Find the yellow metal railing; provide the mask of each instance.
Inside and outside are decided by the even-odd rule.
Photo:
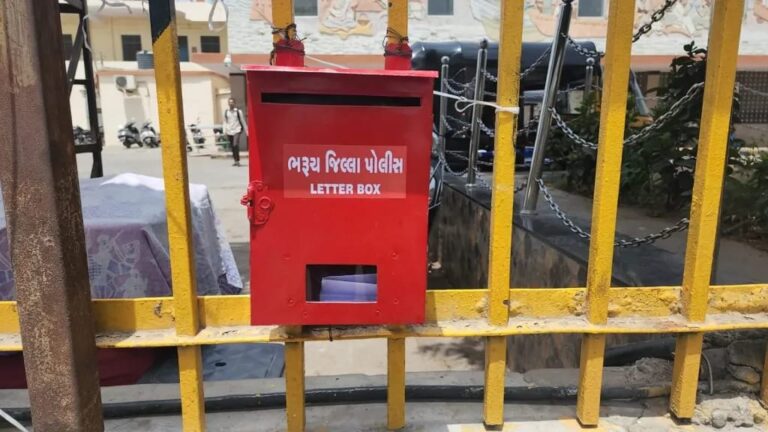
[[[509,287],[514,183],[514,148],[516,115],[506,111],[497,112],[496,155],[492,195],[489,288],[481,289],[428,291],[425,324],[399,327],[351,327],[334,329],[335,339],[388,338],[388,426],[393,429],[405,426],[405,337],[452,337],[481,336],[486,338],[484,422],[491,427],[504,424],[504,377],[506,370],[507,336],[524,334],[583,333],[577,408],[577,418],[585,427],[598,424],[606,335],[624,333],[677,334],[677,342],[670,409],[679,418],[691,418],[695,404],[703,334],[710,331],[768,328],[768,284],[712,286],[710,282],[743,7],[743,1],[717,0],[713,5],[703,110],[683,286],[615,288],[610,287],[635,1],[610,0],[605,73],[587,286],[583,288],[514,289]],[[93,301],[98,347],[178,347],[184,431],[205,430],[200,347],[209,344],[285,342],[286,407],[289,431],[304,430],[304,342],[328,339],[324,330],[250,325],[249,296],[197,297],[191,244],[189,200],[175,20],[173,1],[152,1],[151,11],[161,130],[166,144],[162,148],[174,292],[174,297]],[[524,0],[502,0],[498,93],[498,106],[517,106]],[[0,302],[0,351],[22,350],[15,302]],[[389,26],[402,35],[407,35],[407,0],[390,0]],[[273,0],[273,22],[283,27],[294,21],[292,0]],[[762,398],[768,398],[768,383],[764,378]]]

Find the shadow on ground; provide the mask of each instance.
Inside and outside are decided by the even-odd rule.
[[[452,340],[449,342],[440,342],[433,344],[423,345],[419,347],[420,354],[430,355],[433,357],[441,357],[455,359],[464,359],[469,365],[482,367],[484,364],[484,344],[481,338],[460,338],[462,339]]]

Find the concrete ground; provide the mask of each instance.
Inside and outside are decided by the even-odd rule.
[[[242,161],[242,167],[233,167],[231,158],[212,158],[205,153],[191,152],[188,161],[189,177],[191,182],[207,185],[215,210],[220,219],[233,250],[236,261],[248,292],[250,287],[249,280],[249,227],[244,208],[240,204],[240,200],[246,189],[248,181],[247,159]],[[386,340],[358,340],[308,343],[305,348],[306,362],[306,372],[307,376],[350,374],[381,374],[386,372]],[[406,340],[407,371],[483,370],[483,348],[480,339],[411,338]],[[113,146],[104,148],[103,161],[105,177],[127,172],[158,177],[162,177],[162,168],[159,149],[134,148],[128,149]],[[92,164],[91,154],[79,154],[78,167],[81,179],[89,177]]]
[[[716,417],[723,421],[718,424],[724,431],[763,432],[768,414],[752,396],[702,395],[691,425],[677,425],[667,413],[669,404],[665,397],[637,400],[603,400],[599,427],[585,430],[618,432],[713,431],[710,426]],[[306,411],[308,431],[358,432],[386,430],[385,375],[342,375],[334,377],[309,377],[306,382],[309,406]],[[407,376],[407,383],[412,389],[421,388],[420,399],[406,402],[406,431],[468,432],[485,430],[481,423],[483,407],[476,389],[482,388],[483,372],[456,372],[451,374],[439,373],[412,373]],[[579,376],[577,369],[541,369],[524,373],[510,373],[505,376],[505,388],[518,399],[538,398],[539,402],[509,402],[505,408],[505,431],[557,432],[582,430],[575,419],[575,401],[566,398],[575,387]],[[238,407],[239,411],[208,412],[206,416],[208,431],[281,431],[286,429],[284,409],[256,408],[255,396],[267,404],[273,395],[285,392],[285,380],[276,378],[205,383],[205,395],[220,406]],[[165,401],[178,400],[179,391],[178,384],[147,384],[102,388],[102,399],[112,413],[133,408],[154,409]],[[615,394],[616,390],[646,388],[663,393],[668,388],[669,376],[642,372],[639,364],[632,367],[608,367],[604,371],[603,389]],[[106,420],[106,431],[181,431],[181,420],[178,415],[146,416]],[[11,411],[28,406],[28,395],[22,390],[0,392],[0,405]],[[360,400],[344,390],[351,388],[378,389],[364,397],[373,399]],[[444,397],[459,398],[463,401],[430,401],[426,392],[430,387]],[[558,400],[542,400],[542,390]],[[0,420],[0,431],[8,431]],[[320,400],[331,402],[317,406]],[[466,400],[466,395],[472,395],[473,399]]]
[[[765,425],[746,427],[718,429],[711,426],[697,425],[678,425],[667,413],[667,399],[659,398],[640,402],[611,402],[603,405],[598,428],[582,428],[575,419],[575,406],[571,404],[505,404],[506,422],[502,430],[510,432],[565,432],[580,431],[611,432],[658,432],[711,431],[720,430],[746,432],[765,431]],[[482,403],[421,402],[407,404],[405,432],[476,432],[487,431],[482,422]],[[345,432],[386,431],[386,403],[355,405],[308,407],[306,411],[307,432]],[[276,432],[285,430],[285,412],[281,410],[217,413],[207,415],[208,430],[223,432],[241,432],[249,431]],[[162,432],[181,431],[179,416],[111,420],[106,423],[106,430],[113,432],[130,432],[140,430]]]

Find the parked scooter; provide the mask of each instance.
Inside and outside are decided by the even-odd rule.
[[[131,148],[132,144],[136,144],[140,147],[143,147],[143,143],[140,138],[140,132],[136,127],[134,121],[129,121],[118,130],[118,140],[127,148]]]
[[[73,129],[73,133],[74,141],[75,145],[82,145],[93,144],[94,142],[93,136],[92,136],[90,131],[86,130],[79,126],[75,126]]]
[[[159,138],[157,134],[150,121],[146,121],[142,126],[140,136],[141,142],[145,145],[150,148],[157,148],[159,145]]]
[[[205,146],[206,139],[203,134],[199,126],[193,123],[189,125],[189,129],[192,134],[193,143],[194,147],[199,150],[204,148]],[[193,146],[188,143],[187,147],[189,152],[192,150]]]

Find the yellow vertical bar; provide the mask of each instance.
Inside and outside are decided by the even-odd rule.
[[[691,222],[687,241],[682,296],[683,314],[688,320],[699,322],[705,319],[718,223],[733,94],[744,5],[743,1],[715,0],[709,33],[708,52],[703,105],[691,209]],[[694,412],[703,338],[701,334],[685,334],[677,337],[673,382],[669,408],[676,417],[683,419],[690,419]]]
[[[196,432],[205,430],[204,398],[201,372],[202,370],[202,362],[199,346],[191,346],[187,347],[177,347],[178,355],[180,387],[182,410],[182,425],[184,431]]]
[[[493,176],[490,229],[491,235],[489,250],[489,305],[488,320],[493,325],[506,325],[509,317],[509,298],[514,190],[514,153],[516,138],[517,115],[506,111],[498,111],[496,116],[495,165]],[[507,0],[502,2],[500,26],[497,97],[497,104],[504,107],[513,107],[519,105],[519,79],[522,44],[524,0]],[[485,368],[484,423],[490,428],[501,427],[504,422],[504,389],[506,366],[507,337],[486,337]]]
[[[303,432],[305,428],[305,400],[304,393],[305,389],[304,342],[285,342],[285,363],[286,401],[287,425],[288,432]]]
[[[196,283],[192,242],[191,218],[186,153],[186,146],[181,89],[181,81],[178,55],[175,4],[173,0],[150,1],[151,32],[155,57],[155,71],[160,130],[163,136],[162,157],[164,180],[174,302],[176,331],[178,335],[193,336],[199,331]],[[200,347],[195,347],[178,347],[183,426],[185,431],[205,431],[204,399]]]
[[[403,37],[408,37],[408,0],[389,0],[388,19],[388,28],[394,31],[393,33],[388,32],[388,43],[398,43],[401,41],[397,38],[397,34]]]
[[[486,427],[493,430],[503,428],[504,420],[504,402],[505,380],[507,348],[507,337],[487,337],[485,343],[485,382],[483,419]]]
[[[272,21],[274,27],[283,29],[294,22],[294,4],[293,0],[272,0]],[[276,42],[280,39],[280,34],[273,34],[273,41]]]
[[[405,427],[405,338],[389,338],[388,341],[387,385],[388,421],[388,429],[395,430]]]
[[[509,313],[510,264],[511,260],[513,208],[514,196],[514,167],[517,115],[504,111],[498,111],[496,117],[496,127],[490,227],[489,266],[489,322],[494,325],[507,325]],[[506,107],[518,106],[519,100],[519,70],[522,42],[523,1],[519,0],[503,1],[501,25],[497,96],[497,104]]]
[[[635,0],[610,0],[605,62],[605,73],[602,96],[594,198],[593,203],[591,236],[587,282],[587,319],[593,324],[603,324],[607,321],[608,293],[611,283],[616,221],[626,110],[632,41],[633,21],[635,14]],[[604,358],[605,336],[585,334],[582,341],[579,391],[577,399],[577,418],[584,426],[595,426],[598,422]]]

